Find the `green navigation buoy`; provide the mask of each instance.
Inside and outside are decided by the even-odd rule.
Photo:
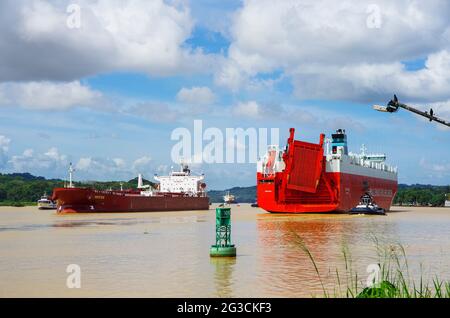
[[[210,251],[210,257],[236,257],[236,249],[234,245],[235,244],[231,244],[231,209],[228,207],[217,207],[216,210],[216,244],[211,246]]]

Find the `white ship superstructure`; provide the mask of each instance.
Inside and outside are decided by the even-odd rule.
[[[189,194],[195,196],[205,193],[204,175],[194,176],[196,175],[191,175],[191,172],[187,165],[181,163],[181,167],[180,171],[172,171],[169,176],[154,176],[155,180],[159,182],[159,192],[166,193],[182,193]]]
[[[386,154],[370,154],[366,153],[367,149],[363,143],[360,154],[348,152],[345,130],[338,130],[333,140],[327,139],[325,145],[326,172],[333,173],[344,173],[385,179],[397,181],[397,168],[385,163],[386,159]],[[283,172],[286,166],[283,157],[283,152],[278,145],[270,145],[267,152],[264,157],[257,162],[257,172],[266,175],[272,175],[278,172]]]
[[[367,154],[365,146],[362,144],[361,151],[359,154],[343,152],[331,153],[326,153],[326,171],[333,173],[342,173],[354,175],[365,176],[375,178],[379,178],[387,180],[397,181],[398,177],[397,172],[397,167],[390,166],[389,164],[385,163],[386,158],[386,154]],[[338,150],[343,149],[338,146]]]

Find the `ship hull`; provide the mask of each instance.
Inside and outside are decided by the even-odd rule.
[[[56,206],[38,206],[38,209],[41,210],[55,210],[56,208]]]
[[[334,199],[327,187],[319,185],[317,192],[312,194],[300,191],[290,191],[286,199],[282,203],[279,199],[279,194],[275,185],[276,182],[260,182],[265,179],[263,175],[258,174],[257,198],[259,207],[269,212],[276,213],[319,213],[342,212],[348,212],[358,204],[362,195],[369,191],[377,205],[387,211],[389,211],[394,197],[397,191],[397,181],[367,176],[342,173],[326,173],[328,178],[334,185],[332,190],[335,194]]]
[[[90,189],[74,188],[56,188],[53,193],[53,200],[57,200],[57,213],[83,213],[106,212],[149,212],[172,211],[205,210],[209,210],[209,197],[197,196],[193,197],[180,195],[164,194],[153,196],[143,196],[137,191],[103,191]]]

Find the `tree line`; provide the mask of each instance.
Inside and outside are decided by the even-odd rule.
[[[444,186],[422,185],[418,184],[412,185],[399,184],[397,193],[394,199],[394,205],[409,205],[432,206],[444,206],[447,194],[450,201],[450,186]],[[235,196],[238,202],[243,203],[253,203],[256,199],[256,186],[250,187],[237,187],[221,191],[209,191],[208,194],[212,202],[223,202],[223,197],[228,191]]]
[[[46,179],[43,177],[34,176],[28,173],[0,174],[0,205],[15,205],[34,204],[45,194],[51,196],[54,188],[67,186],[68,182],[60,179]],[[126,189],[137,188],[137,177],[128,181],[111,181],[101,182],[97,181],[87,182],[73,182],[74,187],[91,187],[100,190],[106,190],[110,189],[117,190],[121,188]],[[144,184],[149,184],[153,186],[156,184],[144,179]]]
[[[67,182],[60,179],[46,179],[43,177],[34,176],[28,173],[0,174],[0,205],[19,205],[36,203],[39,198],[45,194],[51,195],[55,187],[64,187]],[[418,184],[412,185],[399,184],[397,194],[394,200],[394,204],[399,205],[441,206],[443,206],[447,196],[450,195],[450,186],[445,186],[423,185]],[[237,201],[243,203],[252,203],[256,201],[256,186],[248,187],[237,187],[222,191],[213,190],[208,192],[211,202],[223,202],[223,196],[227,191],[236,196]],[[106,190],[110,189],[117,190],[121,188],[126,189],[137,188],[137,177],[128,181],[109,181],[101,182],[97,181],[87,182],[74,182],[75,187],[90,187],[101,190]],[[154,187],[155,184],[147,180],[143,180],[145,184],[149,184]],[[450,200],[449,196],[446,200]]]
[[[408,205],[431,206],[443,206],[446,199],[450,201],[450,186],[444,186],[422,185],[418,184],[412,185],[408,185],[400,184],[398,188],[397,194],[394,200],[394,204],[399,205]]]

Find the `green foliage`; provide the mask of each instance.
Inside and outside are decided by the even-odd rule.
[[[11,174],[0,174],[0,205],[8,205],[15,206],[28,205],[37,201],[45,192],[48,196],[52,194],[54,188],[60,187],[64,187],[66,182],[64,180],[56,179],[46,179],[43,177],[36,177],[28,173],[15,173]],[[101,190],[114,189],[120,189],[122,182],[123,189],[127,189],[136,188],[137,184],[137,178],[124,182],[117,181],[97,182],[74,182],[75,187],[87,187]],[[154,183],[144,180],[144,183],[154,186]]]
[[[310,260],[322,289],[324,297],[369,298],[450,298],[450,282],[440,279],[436,276],[430,281],[422,271],[416,277],[412,277],[410,273],[406,252],[404,248],[401,244],[387,245],[380,245],[376,237],[372,236],[377,256],[377,261],[380,271],[379,283],[374,284],[372,287],[364,287],[364,278],[359,277],[353,266],[352,258],[347,245],[343,244],[342,249],[342,253],[345,264],[345,272],[340,274],[338,269],[335,270],[336,276],[332,292],[325,286],[319,268],[312,253],[304,242],[302,237],[295,231],[291,228],[292,239],[292,243],[300,249]]]
[[[392,284],[388,281],[382,281],[379,287],[368,287],[364,288],[362,292],[358,294],[356,298],[393,298],[398,292],[397,288]]]
[[[409,185],[399,184],[398,191],[396,196],[394,199],[394,204],[400,205],[404,205],[439,206],[443,206],[446,198],[446,194],[450,193],[450,186],[444,186],[422,185],[418,184],[414,185]]]

